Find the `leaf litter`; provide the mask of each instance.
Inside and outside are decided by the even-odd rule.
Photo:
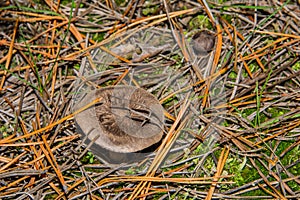
[[[47,0],[43,2],[9,1],[1,2],[0,27],[0,96],[0,127],[1,131],[0,150],[0,190],[2,199],[132,199],[173,199],[177,198],[202,199],[269,199],[273,198],[288,199],[299,199],[299,167],[300,163],[299,136],[299,72],[299,4],[294,1],[226,2],[187,1],[171,3],[164,1],[162,5],[157,1],[103,1],[53,2]],[[74,123],[74,115],[82,110],[73,111],[74,96],[83,84],[95,89],[108,86],[127,85],[144,88],[155,96],[164,108],[165,121],[164,138],[154,152],[138,162],[114,164],[107,163],[90,153]],[[215,36],[214,48],[206,53],[194,51],[193,40],[204,30]],[[83,110],[98,102],[94,101]],[[198,27],[191,26],[191,22],[195,23]]]

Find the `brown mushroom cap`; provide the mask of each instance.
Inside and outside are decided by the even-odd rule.
[[[75,116],[75,121],[80,128],[83,135],[88,137],[91,142],[94,138],[98,137],[95,144],[110,151],[124,153],[136,152],[144,149],[160,141],[163,134],[163,125],[164,119],[163,108],[155,96],[143,89],[131,86],[111,86],[91,91],[85,95],[85,97],[76,104],[75,109],[81,108],[97,98],[101,97],[102,99],[99,103],[81,112]]]
[[[202,30],[198,32],[192,37],[192,46],[195,53],[197,55],[201,56],[206,55],[213,50],[215,43],[215,35],[213,32],[206,30]]]

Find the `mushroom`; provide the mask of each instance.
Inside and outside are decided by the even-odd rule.
[[[215,35],[213,32],[206,30],[202,30],[198,32],[192,37],[192,46],[194,51],[196,55],[200,56],[204,56],[206,55],[213,50],[215,43]]]
[[[143,89],[132,86],[123,86],[111,86],[98,89],[89,92],[75,105],[75,109],[79,109],[90,103],[97,98],[101,98],[100,102],[81,112],[75,116],[75,122],[80,129],[83,136],[87,136],[88,140],[92,141],[95,140],[94,145],[92,149],[104,149],[112,152],[123,153],[128,153],[137,152],[147,148],[159,142],[163,135],[163,129],[164,117],[163,108],[155,96]]]

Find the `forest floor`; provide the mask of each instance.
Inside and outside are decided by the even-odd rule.
[[[87,0],[64,0],[60,1],[40,0],[8,0],[0,2],[0,199],[208,199],[300,199],[300,75],[299,46],[300,8],[299,1],[221,1],[191,1]],[[83,110],[76,107],[81,92],[102,88],[113,87],[117,85],[129,85],[145,89],[155,97],[163,107],[164,119],[162,127],[163,139],[146,154],[140,152],[126,154],[126,160],[119,160],[110,153],[103,151],[109,159],[88,148],[94,141],[88,143],[75,119]],[[136,160],[129,160],[137,154],[141,156]],[[135,148],[139,142],[128,144]],[[148,122],[145,117],[141,127]]]

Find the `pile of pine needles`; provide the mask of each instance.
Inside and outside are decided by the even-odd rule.
[[[52,1],[8,0],[0,3],[0,191],[0,199],[191,199],[300,199],[300,148],[300,96],[299,27],[300,17],[299,4],[295,1],[188,1],[141,1],[137,0],[99,1]],[[102,73],[99,87],[129,83],[127,76],[137,66],[141,66],[151,82],[133,81],[135,85],[151,91],[160,101],[166,112],[165,136],[155,155],[137,163],[111,164],[100,162],[83,144],[73,119],[77,111],[72,110],[72,99],[77,86],[75,81],[84,79],[82,69],[86,66],[90,67],[89,75]],[[125,55],[117,55],[109,49],[109,44],[117,38],[125,37],[126,33],[154,28],[169,31],[178,50],[165,52],[159,51],[134,62]],[[192,57],[188,46],[192,33],[200,29],[209,29],[215,33],[215,49],[204,59]],[[97,49],[111,55],[117,61],[100,70],[93,56]],[[205,59],[205,64],[200,70],[195,62],[201,63]],[[191,142],[187,136],[194,137]],[[178,153],[170,156],[172,151]]]

